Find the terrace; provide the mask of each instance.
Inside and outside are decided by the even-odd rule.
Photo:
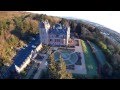
[[[58,61],[60,56],[62,57],[66,64],[66,69],[67,67],[68,72],[79,74],[86,74],[87,73],[85,64],[84,55],[82,50],[81,43],[79,39],[75,39],[74,46],[75,47],[68,47],[70,46],[66,47],[51,47],[52,51],[54,51],[54,57],[55,61]]]
[[[54,52],[54,58],[57,62],[59,60],[60,54],[61,56],[65,62],[67,66],[69,65],[73,65],[77,62],[78,58],[78,54],[76,52],[72,52],[72,51],[68,49],[66,50],[58,50]]]

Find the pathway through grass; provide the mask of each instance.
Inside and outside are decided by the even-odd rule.
[[[96,60],[93,55],[91,49],[90,51],[90,46],[88,45],[87,44],[85,41],[81,40],[82,47],[85,58],[85,60],[87,71],[87,76],[91,78],[97,76],[98,76],[97,69],[97,65]]]

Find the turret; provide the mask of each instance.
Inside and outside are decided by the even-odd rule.
[[[39,27],[40,39],[41,43],[49,45],[48,44],[48,30],[50,29],[50,25],[48,21],[49,20],[45,20],[45,21],[40,22]]]

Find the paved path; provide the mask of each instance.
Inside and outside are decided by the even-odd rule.
[[[46,62],[47,57],[48,59],[48,55],[46,55],[46,56],[41,63],[39,68],[38,69],[37,73],[34,75],[33,79],[39,79],[40,75],[41,75],[41,71],[46,68],[46,64],[45,66]]]
[[[25,79],[29,79],[31,75],[32,75],[36,68],[35,69],[36,63],[34,63],[28,72],[25,78]]]

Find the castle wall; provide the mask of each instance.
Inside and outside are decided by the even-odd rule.
[[[41,28],[43,26],[39,27],[41,31],[40,34],[41,41],[43,44],[50,45],[55,45],[53,46],[58,45],[68,45],[68,41],[70,37],[70,27],[66,28],[59,27],[58,26],[56,30],[55,26],[53,30],[55,30],[51,33],[49,33],[50,28],[50,24],[49,26],[48,22],[44,22],[44,26],[45,27]],[[62,34],[60,30],[60,35],[59,33],[59,29],[63,29]],[[56,33],[60,36],[56,36],[55,34]],[[65,29],[65,33],[64,31]],[[67,34],[66,32],[67,30]]]
[[[38,51],[37,52],[42,49],[42,43],[38,45],[34,51],[30,53],[30,54],[26,59],[24,63],[23,61],[23,64],[19,67],[15,65],[16,71],[19,73],[24,70],[31,61],[31,59],[34,53],[34,52]]]

